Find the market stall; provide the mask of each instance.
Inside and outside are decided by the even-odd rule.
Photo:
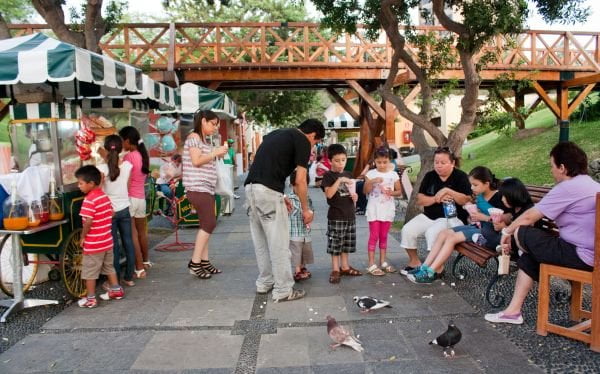
[[[13,292],[12,282],[20,286],[14,287],[16,304],[19,298],[16,293],[27,289],[35,278],[38,266],[47,263],[59,265],[47,275],[52,279],[62,278],[69,293],[79,297],[84,291],[84,285],[80,278],[81,262],[80,236],[81,226],[79,211],[83,198],[76,185],[75,170],[85,163],[93,163],[93,145],[102,137],[118,128],[118,121],[93,121],[100,126],[94,133],[94,127],[81,125],[103,109],[101,104],[108,101],[128,119],[128,124],[133,124],[133,113],[157,98],[147,89],[148,83],[140,70],[98,54],[52,39],[41,33],[0,41],[0,97],[11,98],[9,131],[13,156],[18,173],[9,177],[27,184],[28,172],[34,168],[49,170],[50,183],[45,182],[41,196],[21,196],[22,191],[18,189],[19,198],[25,198],[29,213],[39,204],[43,212],[47,206],[52,220],[52,211],[56,222],[66,218],[66,221],[43,232],[36,232],[30,228],[12,228],[12,235],[19,235],[15,231],[28,235],[21,237],[19,248],[9,246],[10,233],[0,239],[0,258],[14,269],[21,262],[20,251],[27,254],[24,271],[22,276],[15,271],[11,278],[4,267],[0,268],[0,287],[10,296]],[[158,91],[154,91],[156,85],[152,84],[153,92],[174,97],[174,92],[159,87]],[[47,261],[38,260],[37,255],[47,256]],[[12,280],[22,278],[22,286]],[[43,203],[46,198],[55,202]],[[132,100],[133,96],[139,97],[140,101]]]
[[[340,115],[326,122],[326,128],[328,134],[329,144],[336,143],[342,144],[346,148],[348,159],[345,170],[352,172],[360,144],[360,123],[347,113],[345,112]]]
[[[180,85],[179,89],[181,100],[181,104],[176,111],[161,111],[160,113],[166,116],[177,116],[179,121],[179,135],[182,140],[193,130],[193,114],[199,110],[210,110],[216,113],[219,117],[221,121],[221,126],[219,130],[219,134],[209,139],[215,146],[224,144],[227,139],[234,138],[239,138],[236,132],[234,121],[237,117],[237,108],[235,103],[224,93],[212,90],[190,83]],[[178,200],[177,207],[178,220],[180,225],[198,225],[198,217],[192,206],[184,196],[184,189],[180,181],[175,191],[175,196]],[[230,197],[222,197],[216,196],[216,201],[215,214],[219,215],[224,207],[226,213],[231,213],[234,208],[234,200]],[[231,166],[231,179],[234,180],[234,172]],[[226,199],[224,204],[220,203],[223,198]]]

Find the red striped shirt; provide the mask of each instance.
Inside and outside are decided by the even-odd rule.
[[[101,188],[95,188],[87,194],[82,204],[80,212],[80,217],[92,220],[92,225],[85,238],[83,248],[84,253],[96,253],[113,250],[113,241],[111,229],[112,225],[112,212],[111,203],[109,197],[103,192]]]

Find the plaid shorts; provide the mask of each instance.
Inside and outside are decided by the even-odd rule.
[[[328,242],[327,253],[338,256],[342,253],[354,253],[356,250],[356,226],[355,221],[335,220],[328,220],[327,233]]]

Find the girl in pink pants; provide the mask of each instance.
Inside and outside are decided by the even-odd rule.
[[[369,264],[367,270],[368,273],[375,276],[383,276],[386,272],[392,273],[397,270],[387,262],[386,257],[388,233],[395,216],[395,206],[394,197],[402,195],[401,186],[398,174],[394,171],[394,167],[390,160],[390,150],[386,147],[380,147],[375,152],[374,160],[376,168],[369,171],[365,176],[364,191],[368,198],[366,214],[370,232],[368,243],[368,260]],[[375,264],[375,252],[378,241],[380,252],[379,262]]]

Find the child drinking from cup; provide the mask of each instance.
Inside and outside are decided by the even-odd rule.
[[[368,255],[368,265],[367,272],[372,275],[377,276],[382,276],[386,273],[392,273],[397,270],[387,262],[386,258],[388,233],[395,216],[395,205],[394,196],[400,196],[402,192],[398,174],[394,170],[390,168],[390,153],[388,147],[380,147],[375,151],[374,160],[376,168],[368,171],[366,175],[363,189],[368,198],[366,213],[367,220],[369,224]],[[379,266],[375,262],[375,252],[378,241],[379,243]]]
[[[470,213],[470,219],[472,223],[476,222],[480,222],[481,228],[473,224],[454,227],[440,232],[434,243],[428,256],[421,266],[408,275],[408,279],[415,283],[419,283],[428,284],[439,278],[445,263],[452,253],[456,245],[462,242],[471,242],[475,241],[481,245],[485,245],[485,237],[481,234],[489,228],[493,231],[493,226],[492,219],[488,212],[490,208],[498,208],[505,212],[508,208],[502,203],[501,195],[497,192],[499,181],[487,167],[479,166],[471,170],[469,174],[469,179],[472,191],[475,196],[475,203],[477,210],[473,209]]]

